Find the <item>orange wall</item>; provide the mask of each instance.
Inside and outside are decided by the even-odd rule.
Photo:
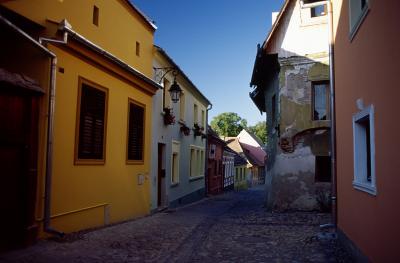
[[[348,1],[334,1],[334,22],[336,30],[335,41],[335,62],[337,137],[338,222],[339,227],[361,250],[372,262],[393,262],[399,257],[400,215],[400,161],[398,157],[400,148],[400,118],[396,115],[400,113],[400,87],[399,83],[400,69],[399,63],[400,55],[400,25],[399,18],[400,2],[396,0],[378,1],[370,1],[370,11],[352,41],[349,38]],[[365,106],[373,104],[375,108],[375,156],[377,191],[376,197],[355,189],[352,185],[353,177],[353,140],[352,115],[357,112],[356,102],[357,98],[362,98]]]

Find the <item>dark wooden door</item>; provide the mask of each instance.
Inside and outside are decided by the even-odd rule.
[[[36,231],[34,216],[36,193],[37,167],[38,107],[38,97],[28,94],[12,92],[0,88],[0,198],[1,202],[0,207],[1,214],[0,219],[0,250],[10,249],[24,245],[34,238]]]
[[[164,201],[164,193],[165,189],[163,189],[166,172],[164,167],[163,169],[163,165],[164,159],[163,161],[164,153],[164,149],[165,145],[160,143],[158,145],[158,166],[157,195],[157,203],[158,207],[162,206]]]

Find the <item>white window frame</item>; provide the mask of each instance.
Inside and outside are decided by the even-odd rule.
[[[354,170],[354,174],[353,187],[358,190],[363,191],[372,195],[377,195],[376,179],[375,170],[375,143],[374,120],[374,106],[370,105],[359,112],[353,115],[353,152]],[[360,156],[365,149],[362,144],[365,142],[365,136],[363,130],[357,122],[364,118],[364,117],[368,116],[369,120],[370,136],[370,143],[371,175],[371,180],[369,183],[365,170],[364,172],[362,166],[366,166],[364,158],[360,157]]]
[[[352,5],[355,6],[356,4],[360,4],[361,0],[349,0],[349,35],[350,41],[352,41],[359,29],[366,16],[369,11],[370,7],[370,0],[365,0],[366,2],[366,7],[362,10],[360,10],[360,12],[353,10],[352,9]],[[354,24],[351,22],[354,21]]]

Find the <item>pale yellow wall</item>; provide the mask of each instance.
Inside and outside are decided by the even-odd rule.
[[[58,56],[58,65],[66,70],[63,74],[57,73],[56,107],[55,120],[52,207],[52,215],[60,214],[93,206],[108,204],[110,219],[111,223],[147,214],[150,207],[150,180],[144,180],[144,185],[138,185],[138,174],[144,174],[148,178],[150,158],[150,137],[151,131],[152,97],[81,60],[52,45],[50,49]],[[108,89],[108,103],[106,140],[106,160],[104,165],[74,165],[75,134],[78,88],[78,80],[80,76]],[[143,165],[126,165],[126,157],[128,97],[146,105],[145,142],[145,159]],[[65,216],[56,217],[52,220],[52,224],[56,229],[67,232],[105,224],[104,212],[105,206],[95,208]]]
[[[67,19],[72,26],[74,30],[85,37],[132,66],[150,78],[152,78],[152,61],[153,39],[153,31],[147,23],[122,0],[19,0],[6,2],[3,5],[32,20],[42,25],[46,26],[46,19],[57,22]],[[99,22],[99,26],[95,26],[92,22],[93,6],[95,5],[100,9]],[[141,54],[138,58],[135,53],[136,45],[136,41],[140,42],[141,46]]]
[[[245,189],[247,189],[248,185],[247,184],[247,178],[248,168],[246,168],[246,165],[241,165],[243,166],[236,166],[234,167],[235,171],[235,178],[234,185],[236,190]],[[242,169],[242,174],[243,172],[242,178],[240,178],[240,169]],[[238,173],[236,173],[236,169],[239,169]]]

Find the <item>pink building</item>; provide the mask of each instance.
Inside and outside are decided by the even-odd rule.
[[[398,137],[400,133],[400,124],[398,120],[400,91],[399,84],[400,68],[398,64],[400,57],[400,25],[398,12],[400,8],[400,2],[396,0],[377,1],[367,0],[352,0],[346,1],[338,0],[333,2],[335,47],[334,66],[335,74],[336,112],[337,180],[338,212],[337,216],[339,233],[359,259],[374,262],[399,262],[400,212],[399,208],[400,190],[400,163],[398,159],[400,144]]]

